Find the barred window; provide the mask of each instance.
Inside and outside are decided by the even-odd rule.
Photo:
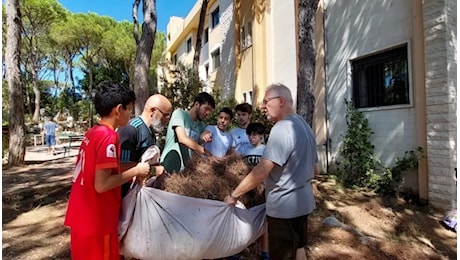
[[[219,24],[220,18],[219,7],[218,7],[212,11],[211,16],[211,28],[213,28]]]
[[[351,61],[352,73],[353,101],[356,108],[361,108],[385,106],[404,104],[410,104],[409,93],[409,82],[407,44],[388,50],[387,51]]]
[[[240,28],[240,46],[241,50],[243,50],[251,46],[252,46],[252,22],[248,21],[250,22],[248,22]]]
[[[213,70],[215,70],[220,67],[220,50],[219,48],[217,49],[211,53],[213,68]]]
[[[187,47],[187,53],[189,53],[192,49],[192,38],[189,38],[187,41],[186,45]]]

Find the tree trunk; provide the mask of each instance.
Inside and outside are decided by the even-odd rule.
[[[202,44],[202,36],[204,28],[204,23],[205,21],[207,8],[209,0],[203,0],[202,3],[199,20],[198,30],[197,32],[195,49],[193,63],[193,68],[195,72],[199,75],[199,62]]]
[[[156,9],[156,0],[143,0],[143,11],[144,21],[142,27],[142,34],[137,46],[134,74],[134,90],[136,94],[135,113],[137,115],[141,114],[148,96],[148,80],[151,58],[155,39],[157,22]],[[138,23],[137,12],[139,1],[136,0],[133,5],[133,15],[135,31]]]
[[[32,120],[37,123],[40,119],[40,90],[38,84],[38,72],[36,68],[35,63],[33,63],[31,73],[32,71],[32,83],[34,95],[34,111]]]
[[[315,63],[316,55],[313,41],[315,21],[315,15],[318,5],[318,0],[298,0],[299,5],[298,12],[299,10],[298,19],[298,56],[297,89],[297,113],[303,117],[311,127],[312,126],[315,98],[312,92],[315,70]]]
[[[21,84],[20,61],[20,49],[21,19],[19,9],[19,0],[6,0],[7,31],[6,54],[5,53],[6,62],[7,78],[10,104],[9,123],[9,149],[8,164],[16,166],[24,163],[25,152],[24,109],[23,90]]]

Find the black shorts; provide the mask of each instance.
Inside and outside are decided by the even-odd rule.
[[[268,229],[269,245],[269,254],[271,259],[296,259],[296,253],[298,248],[302,248],[306,246],[307,242],[307,226],[308,215],[304,215],[299,217],[288,219],[272,218],[274,217],[267,216]]]

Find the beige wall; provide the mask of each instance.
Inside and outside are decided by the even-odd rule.
[[[423,17],[422,2],[419,0],[412,0],[413,20],[413,44],[412,48],[413,54],[412,58],[413,60],[413,86],[419,90],[415,92],[414,100],[416,112],[417,136],[417,145],[421,147],[426,151],[426,146],[427,142],[426,135],[426,114],[425,110],[426,106],[425,77],[424,71],[425,65],[424,61],[425,59],[424,48]],[[428,201],[428,175],[427,162],[426,158],[422,158],[419,162],[418,173],[418,187],[420,199]]]
[[[312,127],[316,136],[316,142],[320,147],[318,153],[323,166],[323,170],[327,170],[327,156],[326,152],[327,132],[326,94],[325,83],[325,59],[324,30],[323,17],[324,19],[324,4],[323,0],[319,0],[318,7],[315,18],[314,41],[316,53],[315,78],[314,79],[313,95],[315,96],[315,108],[313,118],[313,123]]]
[[[267,26],[266,12],[267,10],[266,6],[269,5],[269,1],[239,0],[235,0],[235,44],[237,52],[236,56],[236,78],[235,99],[239,102],[243,102],[243,92],[253,91],[253,105],[257,105],[262,100],[265,89],[267,85],[267,38],[266,34]],[[240,28],[245,25],[249,20],[252,24],[252,46],[242,50],[240,48]]]

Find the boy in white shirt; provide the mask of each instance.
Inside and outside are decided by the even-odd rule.
[[[233,146],[235,150],[238,154],[242,154],[243,150],[251,146],[248,139],[248,135],[246,133],[246,129],[250,121],[252,113],[252,105],[247,103],[238,104],[235,108],[236,116],[238,127],[231,129],[229,132],[232,136],[234,142]]]
[[[222,157],[230,153],[232,149],[233,140],[232,136],[226,131],[228,127],[232,122],[233,114],[232,110],[227,107],[223,107],[220,111],[217,117],[217,125],[208,125],[205,129],[200,136],[200,139],[203,143],[203,147],[215,157]]]
[[[246,164],[252,167],[256,166],[259,162],[265,148],[265,135],[266,127],[261,123],[249,123],[247,126],[246,131],[249,141],[251,145],[247,146],[243,149],[242,154],[244,157]],[[266,231],[262,234],[262,250],[260,259],[263,260],[269,259],[268,250],[268,235]]]
[[[241,152],[245,159],[245,162],[250,166],[254,166],[258,164],[265,148],[264,142],[265,136],[265,126],[261,123],[250,123],[246,129],[246,133],[248,137],[249,141],[251,145],[245,147],[245,149]]]

